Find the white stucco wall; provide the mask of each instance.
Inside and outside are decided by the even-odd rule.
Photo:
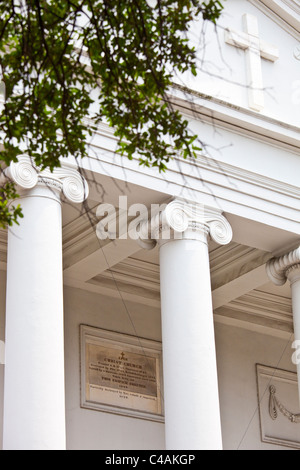
[[[161,336],[160,329],[160,311],[143,305],[139,305],[126,301],[126,309],[121,300],[101,296],[69,288],[65,288],[65,320],[66,398],[67,442],[67,449],[121,449],[164,449],[164,424],[89,410],[80,408],[80,358],[79,325],[83,324],[126,334],[135,335],[154,340],[160,340]]]
[[[126,302],[126,309],[120,300],[72,289],[65,288],[65,333],[66,355],[66,403],[67,425],[67,445],[69,449],[164,449],[164,425],[159,423],[109,414],[80,408],[80,362],[79,325],[83,324],[133,335],[133,324],[139,336],[160,341],[161,337],[159,309]],[[225,450],[249,449],[282,450],[284,447],[261,443],[257,397],[256,374],[256,363],[293,371],[295,370],[291,361],[292,349],[289,341],[282,339],[216,323],[216,337],[223,439]]]
[[[122,301],[70,288],[65,288],[65,345],[67,444],[67,449],[164,449],[164,424],[115,415],[80,408],[80,358],[79,325],[84,324],[100,328],[131,334],[136,333],[140,336],[159,341],[161,337],[159,309],[127,302],[125,307]],[[292,351],[290,341],[267,335],[260,334],[242,329],[215,323],[221,410],[224,449],[234,450],[239,449],[284,450],[285,448],[261,442],[256,383],[256,363],[287,370],[295,371],[295,367],[291,362]],[[5,273],[0,270],[0,341],[4,341],[5,313]],[[4,366],[0,364],[0,450],[2,447],[3,393]]]
[[[203,27],[207,40],[204,47],[199,47],[199,39],[202,29],[201,22],[193,25],[191,37],[198,51],[199,60],[198,64],[200,71],[196,78],[187,73],[177,81],[181,84],[183,83],[188,87],[197,91],[220,99],[245,108],[249,107],[248,93],[251,83],[251,77],[247,72],[245,52],[225,42],[224,30],[229,28],[242,34],[246,31],[242,21],[245,14],[251,15],[257,20],[260,40],[278,49],[279,58],[274,62],[263,59],[261,61],[261,73],[263,81],[264,97],[264,106],[260,114],[272,117],[293,125],[299,125],[299,62],[294,55],[294,49],[298,43],[297,33],[290,28],[273,13],[261,6],[263,2],[252,0],[227,0],[224,4],[225,9],[217,24],[217,28],[212,24],[205,24]]]
[[[120,299],[102,296],[66,287],[64,292],[65,300],[65,349],[67,449],[164,449],[164,424],[114,415],[80,408],[80,358],[79,325],[82,324],[159,341],[161,340],[160,317],[160,309],[127,301],[123,303]],[[258,363],[292,371],[296,370],[291,361],[292,350],[288,341],[275,337],[264,335],[216,323],[216,338],[224,449],[276,449],[281,450],[285,448],[261,443],[257,400],[255,363]],[[0,270],[0,341],[4,341],[5,315],[5,273]],[[2,446],[3,395],[4,366],[0,364],[0,450]],[[18,295],[18,290],[16,285],[16,295]],[[22,355],[22,350],[16,352]]]
[[[126,301],[126,309],[123,301],[70,288],[65,288],[65,344],[66,392],[67,448],[71,450],[80,449],[103,449],[107,450],[120,449],[164,449],[164,428],[163,424],[80,408],[80,354],[79,325],[83,324],[128,334],[138,334],[139,336],[159,341],[161,337],[159,309],[136,304]],[[224,449],[237,450],[253,449],[268,450],[284,450],[285,448],[261,442],[256,383],[256,363],[287,370],[295,371],[295,367],[291,362],[292,349],[290,341],[229,326],[215,323],[222,425]],[[0,340],[4,341],[5,311],[5,273],[0,270]],[[0,448],[2,448],[3,393],[4,366],[0,364]]]
[[[216,333],[217,355],[220,395],[221,417],[224,449],[229,450],[287,450],[287,448],[261,442],[256,377],[256,363],[280,369],[296,372],[296,368],[291,361],[292,354],[291,341],[253,332],[240,328],[236,328],[217,323],[215,329]]]

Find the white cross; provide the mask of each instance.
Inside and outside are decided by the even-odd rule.
[[[228,28],[225,32],[225,39],[226,43],[241,49],[245,50],[247,63],[247,72],[249,91],[249,107],[254,110],[261,111],[264,107],[264,96],[262,70],[261,58],[274,62],[279,58],[279,53],[278,48],[263,41],[259,37],[258,21],[256,17],[246,13],[243,17],[244,28],[245,32],[239,32]]]

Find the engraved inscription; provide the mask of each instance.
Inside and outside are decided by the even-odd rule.
[[[82,340],[82,386],[82,406],[91,409],[141,417],[147,419],[163,421],[163,409],[161,375],[161,347],[157,342],[141,339],[138,345],[135,338],[89,327],[81,326]]]
[[[156,371],[156,359],[151,357],[128,352],[124,353],[117,350],[93,345],[88,345],[89,351],[89,381],[90,385],[99,386],[106,386],[118,390],[124,390],[145,395],[157,397]]]

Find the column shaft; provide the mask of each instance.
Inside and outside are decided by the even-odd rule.
[[[6,320],[6,353],[4,415],[4,449],[30,450],[53,449],[65,449],[66,442],[65,431],[64,355],[63,311],[62,254],[61,207],[58,191],[40,184],[26,193],[20,200],[25,218],[18,225],[9,230],[8,239],[7,291]]]
[[[207,244],[197,240],[183,240],[168,241],[160,249],[161,291],[162,324],[163,338],[164,388],[165,408],[166,442],[167,449],[177,450],[184,449],[216,450],[222,448],[222,444],[217,374],[215,346],[208,249]]]
[[[293,318],[294,326],[294,336],[297,346],[299,352],[300,336],[300,264],[297,269],[292,270],[288,276],[291,283],[292,299]],[[298,385],[299,395],[299,402],[300,400],[300,361],[297,365],[298,382],[299,386]]]

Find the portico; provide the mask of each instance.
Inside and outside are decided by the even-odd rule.
[[[165,175],[139,166],[138,155],[130,162],[115,154],[116,138],[112,129],[103,122],[93,136],[90,155],[78,164],[71,157],[55,172],[39,172],[24,155],[5,172],[17,184],[24,213],[21,224],[6,232],[0,230],[0,343],[0,447],[35,449],[254,449],[275,450],[300,444],[299,426],[282,417],[273,420],[268,409],[268,382],[263,391],[264,400],[258,400],[256,364],[289,373],[288,384],[275,390],[285,407],[297,413],[290,377],[296,378],[296,366],[292,362],[294,332],[300,341],[299,212],[299,104],[295,99],[295,88],[299,80],[298,33],[299,22],[294,0],[228,1],[217,42],[213,31],[207,46],[207,63],[216,57],[216,63],[206,81],[201,73],[194,89],[175,87],[170,92],[172,104],[190,121],[191,129],[203,139],[205,145],[195,161],[174,158]],[[90,328],[109,335],[134,338],[135,346],[132,356],[147,357],[144,342],[154,342],[163,352],[161,387],[164,417],[134,415],[118,409],[83,407],[81,398],[88,381],[82,375],[83,363],[80,337],[81,327]],[[117,220],[114,238],[100,239],[97,224],[109,216],[104,207],[113,207]],[[259,409],[261,404],[269,431],[276,433],[276,424],[288,437],[283,443],[263,441]],[[137,218],[140,224],[140,241],[130,237],[130,223]],[[162,206],[158,217],[151,213],[151,205]],[[127,353],[119,345],[109,345],[120,349],[118,356],[123,360]],[[137,210],[143,205],[148,211],[147,218]],[[244,55],[250,67],[245,72]],[[272,96],[265,91],[272,85]]]

